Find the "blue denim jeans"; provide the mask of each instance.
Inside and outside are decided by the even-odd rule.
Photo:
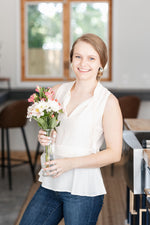
[[[61,220],[64,216],[65,224],[66,225],[96,225],[99,213],[102,207],[103,203],[104,195],[101,195],[92,197],[73,195],[68,192],[58,192],[46,189],[42,187],[40,187],[35,194],[28,206],[24,214],[20,223],[20,225],[57,225]]]

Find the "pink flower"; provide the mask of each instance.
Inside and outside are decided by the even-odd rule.
[[[46,95],[48,99],[52,100],[53,98],[53,94],[52,96],[51,92],[47,91],[49,92],[45,92],[45,96]]]
[[[40,97],[41,101],[46,101],[46,98],[41,98]]]
[[[34,102],[29,98],[28,98],[28,102]]]
[[[28,97],[28,102],[35,102],[36,94],[35,93],[31,95],[29,99]]]
[[[53,118],[54,118],[54,115],[50,116]]]
[[[55,93],[52,89],[51,93],[54,97]]]
[[[38,87],[34,90],[37,92],[41,91],[40,90],[40,86],[36,86]]]
[[[52,96],[54,97],[55,93],[52,89],[53,88],[48,88],[48,89],[47,93],[48,91],[51,95]]]

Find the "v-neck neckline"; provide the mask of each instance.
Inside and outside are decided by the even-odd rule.
[[[66,117],[69,118],[79,109],[84,105],[88,104],[86,103],[88,102],[92,99],[94,98],[97,88],[99,84],[99,81],[97,84],[94,90],[94,92],[92,96],[78,104],[71,112],[69,115],[67,112],[67,107],[70,101],[71,97],[71,90],[73,86],[75,83],[75,81],[73,81],[73,82],[69,89],[67,93],[67,96],[65,100],[64,110],[65,110]]]

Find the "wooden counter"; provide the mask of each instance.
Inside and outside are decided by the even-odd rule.
[[[144,149],[144,159],[148,167],[150,168],[150,149]]]
[[[139,132],[141,131],[146,132],[150,131],[150,119],[124,119],[124,124],[126,128],[130,130]]]
[[[150,119],[124,119],[124,124],[127,129],[132,131],[135,132],[150,132]],[[150,149],[144,149],[143,156],[144,159],[148,167],[150,168]],[[150,137],[149,138],[150,140]]]

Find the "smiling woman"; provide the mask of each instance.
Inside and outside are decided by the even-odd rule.
[[[22,67],[22,81],[44,81],[48,80],[52,81],[65,80],[71,80],[75,78],[74,73],[70,70],[69,61],[69,57],[70,45],[81,35],[88,32],[94,33],[103,38],[109,50],[109,60],[103,75],[103,80],[111,80],[111,9],[111,0],[100,1],[94,0],[92,3],[87,0],[81,2],[69,0],[65,1],[60,1],[54,0],[53,2],[49,0],[48,1],[40,0],[21,0],[21,18],[22,56],[21,69]]]
[[[97,220],[103,204],[104,195],[106,192],[100,168],[120,160],[122,145],[122,120],[121,113],[118,102],[114,95],[97,80],[99,73],[105,66],[107,62],[107,48],[101,38],[94,34],[88,33],[78,38],[73,45],[70,54],[70,60],[72,63],[72,68],[76,77],[75,81],[71,82],[65,82],[52,87],[55,92],[55,97],[61,104],[64,112],[60,117],[60,126],[56,128],[55,150],[53,152],[54,158],[45,163],[46,167],[44,170],[48,176],[43,175],[43,169],[40,170],[39,175],[40,187],[31,201],[23,216],[20,225],[39,225],[44,224],[57,225],[64,216],[65,225],[96,225]],[[41,145],[48,146],[50,142],[50,137],[46,135],[45,130],[39,130],[38,139]],[[106,146],[105,150],[99,151],[105,139]],[[42,153],[41,160],[43,155]]]

